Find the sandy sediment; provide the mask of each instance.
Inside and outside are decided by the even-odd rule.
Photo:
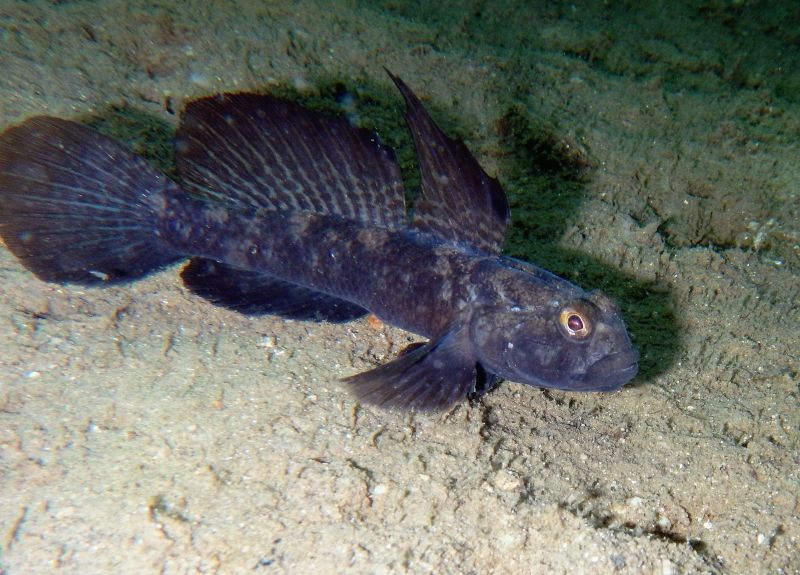
[[[88,120],[169,170],[167,139],[185,99],[219,91],[274,90],[324,102],[386,132],[388,142],[403,137],[399,101],[381,67],[388,66],[418,92],[446,128],[461,137],[511,194],[514,220],[508,250],[590,287],[601,287],[619,301],[643,358],[641,376],[618,394],[567,394],[504,383],[475,406],[465,404],[439,416],[387,412],[358,404],[339,379],[391,358],[415,336],[364,320],[342,325],[292,322],[272,317],[248,318],[210,305],[182,288],[178,265],[134,284],[101,290],[40,283],[2,247],[0,255],[0,574],[43,573],[795,573],[800,571],[799,382],[800,269],[798,208],[800,103],[791,88],[800,82],[770,51],[774,36],[791,33],[777,12],[749,20],[746,10],[674,8],[671,31],[653,39],[645,7],[637,18],[586,13],[487,11],[416,12],[402,3],[234,3],[224,12],[200,2],[6,3],[0,25],[0,128],[40,113]],[[701,20],[708,37],[695,33]]]

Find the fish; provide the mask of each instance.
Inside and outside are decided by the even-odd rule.
[[[75,121],[48,116],[34,116],[0,134],[0,237],[23,265],[42,281],[97,286],[129,282],[184,260],[181,277],[188,290],[211,303],[251,315],[273,314],[294,320],[348,322],[368,314],[427,339],[387,363],[344,378],[360,402],[391,409],[437,412],[483,395],[503,379],[536,387],[579,392],[607,392],[619,389],[637,374],[639,357],[616,304],[600,291],[589,291],[532,264],[501,255],[510,215],[507,197],[498,180],[487,174],[463,142],[445,135],[407,84],[387,70],[405,103],[405,117],[417,155],[422,187],[411,211],[406,208],[405,191],[395,154],[374,132],[351,125],[346,118],[324,114],[269,94],[223,93],[190,101],[183,111],[172,143],[178,177],[174,181],[117,141]]]

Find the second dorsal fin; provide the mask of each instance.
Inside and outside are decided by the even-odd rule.
[[[393,151],[380,143],[375,133],[351,126],[346,119],[324,115],[272,96],[247,93],[233,93],[208,97],[190,102],[181,115],[181,124],[174,141],[177,167],[185,189],[194,195],[253,208],[300,210],[323,214],[334,214],[391,228],[403,227],[406,223],[403,187]]]
[[[390,73],[389,74],[406,101],[406,120],[413,137],[420,169],[422,182],[421,196],[414,207],[415,226],[442,238],[492,254],[500,253],[502,247],[509,215],[507,198],[498,181],[486,174],[464,144],[445,135],[428,114],[420,101],[402,80]]]

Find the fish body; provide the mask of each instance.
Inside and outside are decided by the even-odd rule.
[[[325,116],[266,95],[225,94],[194,101],[184,110],[174,146],[181,184],[174,183],[114,141],[76,123],[47,117],[32,118],[0,135],[0,232],[9,248],[42,280],[95,285],[135,279],[172,262],[191,258],[181,275],[189,290],[213,302],[249,314],[270,313],[303,320],[348,321],[370,312],[389,323],[429,338],[428,342],[373,370],[346,379],[362,400],[381,405],[423,410],[445,409],[471,394],[485,391],[501,378],[531,385],[579,391],[606,391],[620,388],[637,373],[638,359],[616,306],[602,294],[585,290],[546,271],[500,254],[509,214],[504,190],[480,168],[465,146],[442,133],[407,86],[392,75],[407,104],[406,118],[417,149],[423,185],[411,222],[406,213],[403,188],[393,152],[369,132],[351,127],[344,119]]]

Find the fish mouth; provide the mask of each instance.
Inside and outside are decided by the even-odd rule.
[[[567,373],[557,370],[552,370],[544,373],[540,371],[535,378],[514,366],[514,374],[508,377],[510,380],[545,388],[582,392],[608,392],[617,390],[630,381],[638,372],[639,353],[634,348],[605,356],[589,366],[585,371]]]
[[[612,391],[621,387],[631,380],[638,372],[639,352],[632,349],[608,355],[593,363],[580,378],[581,382],[580,389],[587,391]]]

